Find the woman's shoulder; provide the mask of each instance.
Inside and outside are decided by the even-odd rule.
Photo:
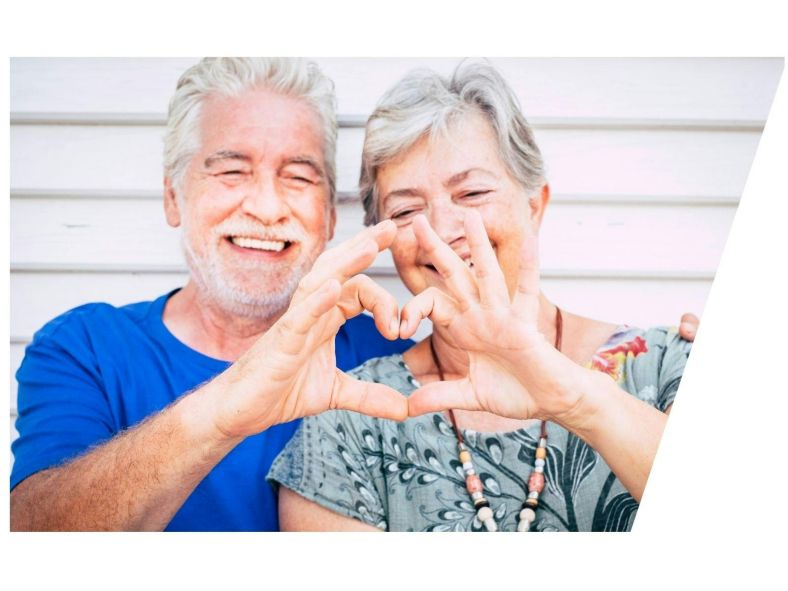
[[[590,366],[611,376],[621,387],[645,401],[663,410],[672,402],[681,379],[692,344],[680,337],[676,328],[665,326],[657,326],[646,328],[631,326],[620,326],[611,336],[607,343],[597,351],[592,360]]]

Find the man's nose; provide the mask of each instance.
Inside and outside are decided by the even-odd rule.
[[[450,200],[437,200],[432,203],[429,208],[428,220],[433,229],[440,238],[446,243],[450,245],[457,240],[464,237],[464,214],[461,207],[455,204]]]
[[[274,178],[261,175],[248,185],[241,206],[243,212],[258,219],[269,226],[286,221],[290,212],[286,192],[278,184]]]

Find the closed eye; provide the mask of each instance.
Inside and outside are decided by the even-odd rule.
[[[466,193],[461,196],[464,198],[472,198],[482,196],[487,194],[491,192],[491,190],[482,190],[478,191],[474,191]]]

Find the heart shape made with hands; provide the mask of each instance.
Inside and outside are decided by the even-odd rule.
[[[225,431],[242,434],[256,433],[266,426],[333,409],[343,409],[395,420],[448,409],[482,410],[510,418],[547,418],[567,401],[556,393],[557,375],[565,380],[583,370],[553,348],[536,327],[539,308],[539,276],[536,234],[527,230],[519,263],[517,289],[511,294],[478,212],[468,211],[464,223],[473,265],[472,271],[452,249],[437,236],[423,216],[414,217],[413,229],[419,244],[445,281],[441,289],[431,287],[414,296],[400,311],[394,297],[362,272],[372,264],[378,253],[392,244],[398,228],[388,219],[320,255],[310,271],[299,284],[287,311],[235,366],[234,374],[239,383],[223,405],[220,420]],[[383,384],[356,380],[336,368],[334,339],[342,323],[365,310],[371,311],[379,332],[388,339],[411,338],[426,317],[468,355],[468,374],[459,380],[429,382],[407,397]],[[256,387],[248,387],[250,373]]]
[[[370,265],[378,251],[391,245],[396,229],[390,222],[382,222],[341,246],[325,253],[325,259],[316,263],[317,272],[309,280],[330,281],[335,279],[342,284],[336,305],[344,320],[365,310],[372,312],[377,329],[387,338],[412,338],[423,319],[430,319],[436,327],[450,337],[454,345],[468,354],[468,375],[460,379],[425,384],[407,398],[407,415],[412,416],[454,408],[486,411],[512,418],[540,418],[558,410],[567,401],[556,395],[556,376],[575,376],[583,370],[556,350],[538,330],[539,294],[538,238],[531,225],[527,224],[519,261],[517,287],[512,295],[478,212],[469,209],[463,222],[473,264],[472,269],[435,233],[423,215],[414,216],[413,230],[420,247],[444,280],[444,286],[427,288],[404,305],[399,315],[395,298],[366,275],[340,275],[363,264]]]

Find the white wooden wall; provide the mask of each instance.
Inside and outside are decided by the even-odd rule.
[[[493,59],[517,91],[543,151],[554,198],[542,231],[543,290],[563,307],[598,318],[641,325],[676,324],[683,311],[701,312],[764,125],[782,66],[779,59]],[[54,316],[81,303],[100,300],[118,304],[153,298],[185,282],[185,272],[176,232],[165,224],[161,202],[161,143],[166,107],[178,77],[195,59],[60,59],[11,59],[11,435],[17,402],[14,375],[34,331]],[[336,83],[341,127],[338,152],[339,222],[336,240],[347,238],[361,228],[362,210],[355,197],[364,122],[381,93],[413,67],[430,67],[449,73],[457,59],[317,59]],[[404,302],[407,296],[384,253],[371,271]]]

